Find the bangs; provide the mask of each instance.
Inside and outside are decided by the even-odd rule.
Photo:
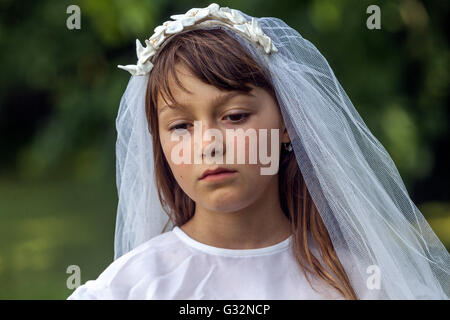
[[[177,66],[184,66],[197,78],[204,83],[214,86],[219,89],[229,91],[234,90],[248,92],[252,90],[249,84],[266,89],[275,99],[275,94],[267,73],[249,54],[238,41],[221,28],[207,30],[203,29],[190,30],[171,37],[158,54],[153,68],[150,73],[147,90],[147,97],[151,116],[156,115],[156,107],[160,95],[166,104],[178,104],[169,83],[170,76],[180,89],[188,93],[193,93],[183,86],[177,75]]]

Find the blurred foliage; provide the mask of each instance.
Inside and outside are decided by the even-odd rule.
[[[115,118],[121,97],[130,75],[117,68],[117,64],[136,63],[135,39],[144,40],[152,34],[154,28],[169,19],[170,15],[209,5],[211,1],[123,0],[69,1],[46,0],[27,3],[26,9],[19,1],[1,0],[0,5],[0,151],[0,233],[0,298],[66,298],[70,292],[65,286],[65,268],[70,264],[79,264],[83,271],[83,282],[98,275],[112,260],[112,249],[117,198],[115,192]],[[409,0],[388,1],[343,0],[276,1],[272,0],[216,1],[222,6],[236,8],[253,16],[272,16],[281,18],[317,47],[328,60],[337,77],[368,126],[389,152],[397,166],[413,199],[417,202],[433,228],[446,245],[450,247],[450,179],[448,170],[450,139],[448,128],[449,68],[448,33],[444,26],[449,12],[449,2]],[[66,7],[75,3],[81,7],[81,30],[69,30],[66,26]],[[381,30],[370,30],[366,28],[367,7],[373,3],[381,7]]]

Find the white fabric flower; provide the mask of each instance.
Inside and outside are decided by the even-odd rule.
[[[240,24],[247,23],[247,21],[244,16],[237,11],[238,10],[231,9],[230,12],[224,12],[224,15],[234,24]]]
[[[205,18],[209,15],[209,9],[207,8],[203,8],[201,9],[196,13],[194,17],[195,17],[196,22],[197,22]]]
[[[162,43],[164,41],[166,37],[164,33],[160,33],[159,35],[155,37],[151,37],[150,39],[146,40],[145,39],[145,43],[149,46],[152,46],[156,51]]]
[[[137,65],[117,66],[120,68],[126,70],[135,75],[143,75],[149,72],[153,67],[151,60],[167,37],[182,31],[186,28],[194,25],[197,23],[201,24],[210,22],[202,20],[217,20],[233,28],[244,35],[252,41],[261,45],[267,54],[278,51],[269,37],[265,35],[258,22],[254,17],[250,24],[243,14],[237,10],[226,7],[220,7],[217,3],[213,3],[205,8],[193,8],[189,10],[184,14],[178,14],[169,16],[173,20],[165,21],[162,25],[155,27],[153,35],[145,41],[147,47],[143,47],[139,40],[136,40],[136,51],[138,59]]]
[[[214,14],[219,11],[220,7],[219,5],[215,3],[211,3],[207,8],[208,9],[210,14]]]
[[[166,34],[174,34],[179,32],[183,30],[183,25],[181,21],[179,20],[174,20],[176,21],[171,21],[171,22],[167,24],[167,27],[165,31]]]
[[[159,25],[161,26],[157,26],[154,30],[154,34],[149,38],[152,39],[158,37],[165,31],[166,27],[167,26]]]
[[[174,15],[171,15],[170,18],[174,20],[179,20],[186,17],[186,15],[184,14],[178,14]]]
[[[147,46],[141,53],[139,56],[138,62],[143,63],[145,62],[153,56],[156,52],[156,50],[151,46]]]
[[[199,22],[198,21],[203,19],[208,16],[210,11],[209,10],[208,8],[193,8],[189,10],[188,10],[185,15],[188,17],[192,17],[195,18],[195,22]]]

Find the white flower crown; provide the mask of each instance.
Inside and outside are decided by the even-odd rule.
[[[208,25],[221,24],[229,26],[237,31],[251,41],[262,45],[266,54],[279,51],[268,36],[264,34],[259,24],[253,16],[250,24],[246,19],[239,11],[225,7],[220,7],[215,2],[205,8],[193,8],[189,10],[184,14],[180,14],[169,16],[175,21],[167,21],[154,29],[154,34],[145,42],[147,46],[143,47],[140,41],[136,39],[136,49],[138,60],[137,65],[118,65],[118,68],[128,71],[133,75],[144,75],[150,72],[153,67],[152,59],[163,42],[172,35],[187,29],[192,29],[194,25]]]

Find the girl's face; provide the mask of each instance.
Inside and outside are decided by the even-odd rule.
[[[173,78],[169,78],[169,84],[173,92],[175,100],[182,104],[182,108],[175,108],[165,107],[166,103],[159,95],[157,107],[160,140],[164,154],[174,176],[179,185],[183,190],[197,205],[212,211],[223,212],[237,211],[245,208],[262,197],[265,191],[278,192],[278,174],[268,175],[261,174],[261,167],[269,167],[268,163],[262,164],[258,155],[260,148],[260,129],[266,129],[267,133],[265,143],[267,150],[262,153],[269,156],[272,152],[271,141],[271,129],[278,129],[279,136],[276,140],[276,145],[280,153],[280,143],[290,141],[276,102],[268,92],[261,88],[252,86],[253,90],[249,94],[231,91],[234,95],[218,103],[218,98],[230,93],[204,83],[192,75],[188,69],[181,65],[177,65],[177,74],[184,87],[192,93],[185,92],[177,86]],[[249,152],[256,152],[249,147],[250,140],[248,136],[236,134],[243,137],[245,153],[245,164],[239,163],[237,157],[238,139],[234,136],[234,158],[231,164],[227,159],[227,143],[231,142],[226,139],[226,129],[243,129],[244,134],[247,129],[255,129],[257,140],[256,164],[249,163]],[[213,169],[217,167],[225,168],[237,171],[227,178],[218,180],[206,179],[201,178],[206,169]],[[210,148],[212,143],[217,147],[220,143],[223,149],[217,152],[223,156],[223,162],[210,164],[205,162],[206,158],[214,159],[214,154]],[[208,140],[205,131],[209,129],[216,129],[222,133],[223,141]],[[194,137],[194,121],[201,121],[201,134],[200,138],[201,146],[197,144]],[[190,162],[179,164],[173,156],[173,151],[182,157],[185,152],[190,152]],[[179,148],[184,135],[190,135],[190,148]],[[202,164],[194,163],[194,153],[196,153]],[[172,141],[171,137],[174,132],[180,141]]]

